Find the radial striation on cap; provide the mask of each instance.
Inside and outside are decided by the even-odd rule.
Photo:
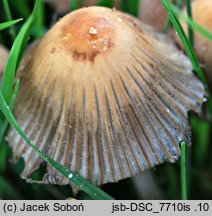
[[[190,144],[190,128],[188,122],[188,111],[193,110],[199,113],[202,105],[205,92],[202,84],[193,74],[190,62],[184,54],[178,50],[166,36],[155,32],[151,29],[136,19],[126,14],[115,10],[99,7],[88,7],[73,12],[67,15],[48,31],[44,37],[29,48],[20,65],[17,76],[20,80],[20,89],[14,110],[15,117],[26,134],[39,149],[55,160],[98,185],[126,178],[167,161],[175,162],[180,154],[179,141],[184,140]],[[13,149],[15,161],[22,157],[25,161],[25,167],[21,176],[26,179],[40,166],[42,160],[18,135],[11,127],[8,136],[8,140]],[[53,168],[48,165],[48,172],[43,179],[43,183],[68,184],[67,180]]]

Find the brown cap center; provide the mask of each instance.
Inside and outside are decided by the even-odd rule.
[[[114,38],[114,33],[113,26],[107,15],[98,15],[92,14],[85,12],[80,13],[78,12],[71,18],[70,22],[65,25],[62,31],[62,39],[65,46],[68,51],[72,53],[74,60],[88,60],[93,62],[96,56],[108,50],[112,46]]]

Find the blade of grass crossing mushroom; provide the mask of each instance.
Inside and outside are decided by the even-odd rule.
[[[12,20],[12,17],[10,9],[8,2],[8,0],[4,0],[2,1],[3,5],[7,20],[10,21]],[[9,31],[11,35],[13,41],[15,39],[16,35],[16,31],[14,27],[15,26],[11,26],[11,29]]]
[[[7,158],[8,158],[8,147],[4,140],[3,140],[9,124],[7,120],[5,119],[0,119],[0,150],[1,154],[0,163],[0,171],[5,170]],[[14,88],[12,96],[10,102],[10,106],[9,106],[12,111],[15,101],[19,88],[19,80],[17,80],[17,81]]]
[[[14,127],[19,134],[44,160],[57,170],[65,177],[71,182],[77,185],[82,190],[88,194],[94,199],[102,199],[109,200],[114,199],[109,195],[107,194],[99,188],[95,186],[83,178],[79,175],[65,167],[55,161],[39,150],[30,140],[24,133],[19,126],[12,114],[9,108],[9,106],[7,106],[6,102],[1,92],[0,93],[0,108],[4,114],[9,123]]]
[[[7,103],[8,104],[12,95],[13,87],[14,80],[16,71],[17,68],[25,47],[27,43],[30,32],[36,18],[38,9],[38,5],[41,0],[37,0],[33,11],[31,15],[25,23],[21,29],[12,46],[5,69],[2,80],[1,90],[4,97]]]
[[[190,59],[197,76],[198,76],[200,80],[204,83],[206,89],[208,90],[208,86],[203,72],[200,66],[194,51],[191,45],[191,44],[185,34],[179,22],[172,9],[174,6],[169,3],[169,1],[165,0],[161,0],[161,2],[165,9],[172,23],[180,38],[186,52]],[[187,190],[186,175],[185,164],[186,160],[185,155],[185,142],[181,142],[181,173],[182,195],[182,199],[186,199],[187,197]],[[212,113],[212,104],[211,97],[208,97],[208,104],[210,112]]]
[[[186,169],[186,144],[183,140],[180,144],[181,148],[181,186],[182,200],[187,200],[187,184]]]
[[[13,110],[14,104],[19,90],[20,82],[21,81],[17,80],[15,86],[11,97],[10,100],[9,106],[10,110]]]
[[[19,80],[17,80],[14,88],[12,96],[10,100],[10,104],[9,106],[10,110],[13,110],[14,102],[15,104],[16,97],[18,93],[20,83]],[[0,126],[1,124],[0,131],[0,146],[2,142],[7,128],[8,126],[8,121],[5,119],[0,119]]]
[[[15,19],[17,20],[7,21],[9,22],[0,23],[0,31],[12,26],[13,25],[14,25],[24,19]]]
[[[203,72],[200,66],[197,58],[195,53],[180,24],[174,13],[178,15],[189,24],[189,25],[200,33],[207,38],[211,40],[212,40],[212,32],[207,31],[206,29],[196,23],[191,19],[183,14],[178,8],[173,5],[172,5],[166,0],[161,0],[161,2],[163,5],[165,9],[168,14],[170,19],[176,30],[181,40],[185,50],[190,59],[193,66],[194,70],[201,81],[203,82],[206,89],[207,90],[208,90],[208,86]],[[212,113],[212,101],[211,97],[208,97],[208,101],[207,102],[210,112]]]
[[[161,2],[165,9],[168,14],[168,15],[180,38],[186,52],[192,63],[194,69],[196,73],[200,80],[204,83],[206,88],[208,88],[207,85],[205,77],[203,72],[201,68],[200,67],[199,63],[190,43],[176,16],[175,15],[172,10],[171,5],[168,0],[161,0]]]
[[[166,32],[164,33],[168,32],[168,31],[171,26],[171,22],[169,18],[167,16],[167,19],[164,27],[163,32]],[[176,0],[178,1],[174,1],[177,7],[177,8],[181,8],[182,4],[183,4],[184,0]]]
[[[186,0],[186,6],[188,18],[189,16],[192,20],[192,16],[191,1],[190,0]],[[188,24],[189,39],[190,42],[192,47],[194,46],[194,41],[193,30]]]

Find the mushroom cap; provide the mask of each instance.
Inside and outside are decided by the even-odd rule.
[[[17,76],[20,80],[20,89],[14,110],[15,117],[28,137],[44,152],[55,160],[98,185],[123,179],[167,161],[175,162],[180,154],[179,141],[184,140],[190,144],[190,129],[186,113],[190,110],[200,112],[205,92],[202,84],[193,74],[190,62],[184,54],[175,47],[167,36],[157,33],[136,19],[124,13],[102,7],[90,7],[77,10],[67,15],[48,31],[42,39],[29,48],[21,63]],[[8,136],[8,140],[14,151],[14,160],[24,157],[25,167],[21,176],[26,179],[30,177],[31,173],[38,168],[42,160],[17,134],[11,127]],[[48,172],[43,179],[43,183],[68,184],[67,180],[53,168],[48,165]]]
[[[206,38],[202,35],[196,31],[194,31],[194,47],[199,60],[203,65],[208,83],[209,83],[210,90],[212,91],[212,41]],[[210,0],[196,0],[192,2],[192,12],[193,20],[197,23],[205,28],[209,31],[212,31],[212,1]],[[187,32],[187,26],[185,22],[183,22],[182,25],[185,31]]]

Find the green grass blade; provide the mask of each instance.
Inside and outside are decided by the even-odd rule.
[[[181,188],[182,196],[182,200],[187,200],[187,184],[186,169],[186,144],[183,140],[180,144],[181,146]]]
[[[5,119],[0,119],[0,147],[1,145],[1,144],[5,135],[7,129],[9,124],[7,120]],[[13,108],[18,92],[20,83],[18,79],[17,81],[14,88],[11,99],[10,98],[10,102],[9,106],[10,110],[13,110]]]
[[[199,78],[204,84],[207,89],[209,89],[208,88],[204,74],[200,66],[196,56],[188,39],[177,18],[173,12],[171,6],[171,5],[168,0],[161,0],[161,2],[167,12],[168,15],[180,38],[186,52],[192,63],[194,70],[196,74]]]
[[[190,0],[186,0],[186,5],[187,13],[188,17],[192,20],[192,16],[191,1]],[[189,39],[190,42],[192,47],[194,46],[194,41],[193,28],[192,30],[191,26],[188,25]]]
[[[193,156],[196,159],[192,162],[201,169],[205,162],[206,163],[207,163],[207,159],[208,149],[210,149],[210,142],[211,130],[211,126],[208,122],[197,117],[192,116],[190,119],[190,122],[192,130],[192,135],[193,133],[192,140],[196,141],[195,142],[195,146]]]
[[[17,80],[14,88],[13,91],[10,101],[9,106],[10,110],[13,110],[14,104],[19,90],[20,82],[21,81]]]
[[[18,35],[15,40],[10,52],[2,80],[2,84],[1,89],[3,95],[8,105],[12,95],[14,80],[15,75],[19,62],[27,43],[29,35],[30,35],[30,31],[33,25],[36,18],[38,9],[38,5],[41,0],[37,0],[32,14],[22,27]]]
[[[39,1],[38,4],[38,15],[34,26],[33,33],[33,37],[34,35],[36,39],[41,37],[45,33],[44,26],[45,15],[44,14],[44,3],[43,1]]]
[[[30,5],[32,1],[26,0],[18,0],[18,4],[17,6],[17,1],[13,0],[12,1],[10,0],[10,5],[13,10],[14,11],[22,17],[25,18],[29,17],[31,13],[30,6]]]
[[[171,26],[171,22],[169,18],[167,18],[163,31],[165,33],[167,33]],[[177,8],[181,8],[184,1],[185,0],[175,0],[174,2],[177,7]]]
[[[209,31],[200,25],[198,24],[187,16],[176,7],[173,5],[171,5],[171,7],[172,11],[176,14],[185,22],[192,28],[198,32],[206,38],[210,40],[212,40],[212,32]]]
[[[8,2],[8,0],[3,0],[2,3],[3,1],[3,5],[7,20],[10,21],[12,20],[12,17],[10,9]],[[14,40],[16,36],[16,32],[14,27],[12,26],[11,25],[10,33],[13,40]]]
[[[95,186],[83,178],[79,175],[65,167],[50,158],[38,149],[30,140],[24,133],[19,126],[12,114],[9,108],[9,106],[7,106],[6,102],[1,92],[0,93],[0,108],[1,110],[4,114],[9,123],[14,127],[19,134],[44,160],[57,170],[65,177],[71,182],[75,184],[80,187],[80,189],[87,193],[94,199],[113,199],[112,197],[107,194],[99,188]]]
[[[0,31],[12,26],[13,25],[21,21],[22,20],[24,19],[16,19],[18,20],[7,21],[9,22],[0,23]]]

